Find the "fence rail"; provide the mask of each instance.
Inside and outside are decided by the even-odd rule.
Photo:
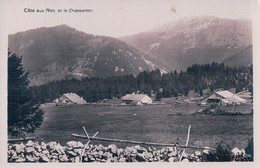
[[[121,143],[136,144],[142,145],[159,146],[176,146],[180,148],[191,149],[201,149],[214,150],[210,148],[192,146],[178,145],[174,144],[176,143],[171,144],[163,143],[152,143],[148,142],[134,141],[129,140],[113,139],[109,138],[93,137],[90,136],[88,137],[84,135],[75,134],[71,134],[71,136],[78,138],[94,140],[102,141],[117,142]]]

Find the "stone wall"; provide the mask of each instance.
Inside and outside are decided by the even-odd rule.
[[[190,154],[184,153],[183,156],[182,152],[175,147],[166,147],[159,149],[152,147],[145,148],[138,145],[124,148],[119,148],[112,144],[106,147],[102,145],[95,145],[91,144],[89,145],[85,145],[80,142],[72,141],[67,142],[66,146],[61,146],[59,143],[55,142],[44,143],[44,142],[39,143],[37,142],[28,141],[25,145],[24,143],[18,144],[8,144],[8,162],[72,162],[175,162],[179,161],[186,162],[195,162],[210,161],[214,161],[215,157],[214,152],[207,150],[200,151],[196,151]],[[238,161],[250,161],[250,157],[242,150],[237,149],[233,149],[232,154],[233,160]],[[183,159],[180,159],[181,155]],[[237,160],[238,157],[241,160]]]

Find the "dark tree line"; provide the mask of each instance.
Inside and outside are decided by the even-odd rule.
[[[150,95],[154,93],[158,99],[165,97],[172,97],[180,95],[187,95],[189,91],[194,90],[202,95],[204,89],[209,89],[213,90],[218,88],[222,88],[226,89],[235,88],[237,92],[244,90],[244,89],[252,91],[252,66],[235,68],[224,66],[224,64],[213,63],[211,64],[206,64],[202,65],[196,64],[187,68],[186,72],[181,71],[179,72],[176,71],[164,74],[161,74],[159,70],[149,71],[143,71],[136,76],[132,75],[102,77],[95,77],[85,78],[81,80],[73,79],[67,80],[55,81],[39,86],[34,86],[30,88],[33,94],[34,100],[38,103],[50,102],[62,95],[63,93],[72,92],[77,94],[89,102],[93,102],[107,98],[109,99],[117,97],[118,98],[126,94],[136,92],[144,93]]]

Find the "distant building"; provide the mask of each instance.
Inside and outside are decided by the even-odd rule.
[[[123,103],[135,105],[151,104],[152,104],[152,100],[148,95],[144,94],[128,94],[124,96],[121,99]]]
[[[245,99],[247,103],[252,103],[253,101],[253,97],[251,92],[245,91],[243,91],[236,94],[237,95],[242,98]]]
[[[55,103],[62,104],[85,104],[86,102],[83,98],[74,93],[66,93],[64,94],[59,98],[54,101]]]
[[[226,90],[222,91],[219,91],[217,92],[213,95],[208,97],[207,99],[207,103],[214,104],[224,105],[235,104],[241,104],[246,103],[246,100],[231,92]]]

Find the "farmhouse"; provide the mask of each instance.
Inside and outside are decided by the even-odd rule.
[[[55,103],[66,104],[85,104],[86,102],[83,98],[74,93],[66,93],[64,94],[59,98],[55,100]]]
[[[151,104],[152,104],[152,100],[148,95],[144,94],[128,94],[124,96],[121,99],[123,103],[135,105]]]
[[[211,104],[230,105],[228,104],[241,104],[246,103],[246,100],[233,93],[229,92],[231,91],[223,90],[225,91],[219,91],[217,92],[213,95],[207,98],[207,102]]]

